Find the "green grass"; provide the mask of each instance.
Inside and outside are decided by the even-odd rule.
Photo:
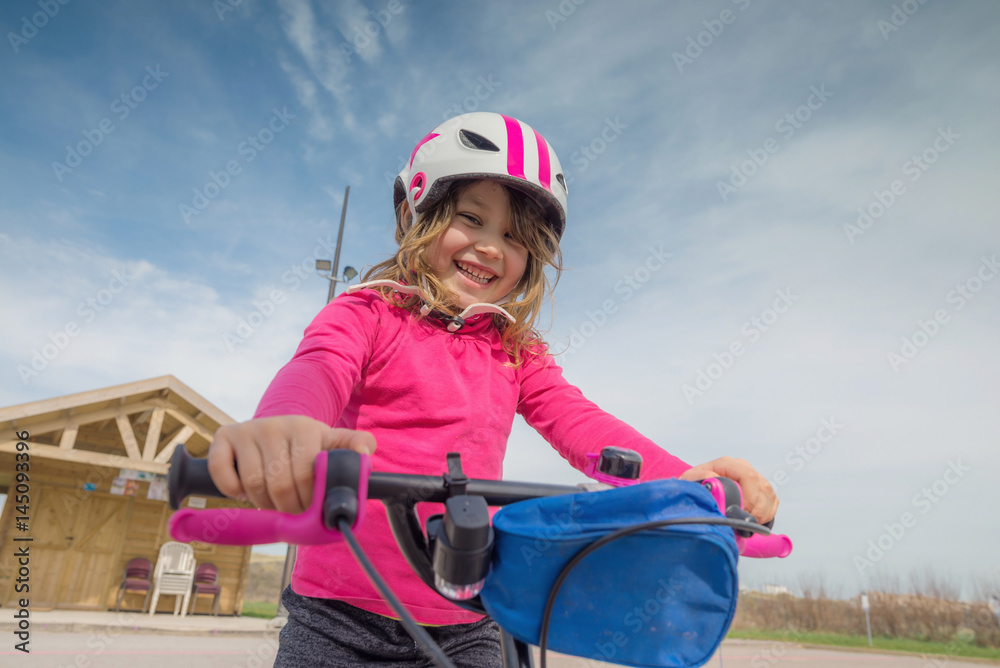
[[[242,615],[247,617],[264,618],[270,619],[276,616],[278,604],[264,601],[244,601],[242,608]]]
[[[959,657],[978,658],[1000,661],[1000,649],[981,647],[968,644],[934,642],[899,638],[873,637],[873,649],[877,649],[925,654],[934,654]],[[756,630],[731,631],[727,636],[734,639],[771,640],[842,647],[868,649],[868,641],[866,636],[852,636],[828,633],[810,632],[791,632]]]

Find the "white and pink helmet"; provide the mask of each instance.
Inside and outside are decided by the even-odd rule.
[[[540,134],[528,125],[511,117],[489,112],[476,112],[456,116],[439,125],[416,145],[406,165],[397,177],[394,186],[394,205],[397,210],[403,199],[407,200],[411,210],[419,214],[431,208],[447,191],[451,181],[469,178],[495,180],[524,192],[541,207],[550,226],[559,239],[565,229],[568,190],[560,162],[554,150]]]

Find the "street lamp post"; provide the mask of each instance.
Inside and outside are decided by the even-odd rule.
[[[338,273],[339,259],[347,206],[349,194],[349,184],[345,189],[345,194],[342,209],[342,213],[339,227],[338,236],[332,268],[331,277],[336,277]],[[327,300],[328,304],[333,298],[337,280],[334,278],[330,284]]]
[[[339,282],[348,282],[359,274],[353,267],[349,266],[345,267],[343,276],[339,278],[335,276],[331,261],[329,260],[316,260],[315,264],[317,272],[322,276],[330,281],[330,286],[328,294],[327,302],[331,301],[334,296],[335,285]],[[331,272],[327,274],[321,272]]]

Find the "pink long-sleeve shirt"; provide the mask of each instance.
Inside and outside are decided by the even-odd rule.
[[[561,369],[548,354],[530,356],[520,367],[512,367],[490,315],[473,316],[459,332],[449,333],[438,320],[416,318],[409,310],[391,305],[372,289],[339,296],[313,319],[293,359],[280,370],[262,398],[255,417],[303,414],[335,427],[371,431],[378,445],[371,462],[375,471],[436,475],[446,473],[446,453],[461,452],[464,472],[471,478],[501,479],[504,453],[515,413],[519,414],[575,467],[583,471],[586,455],[609,444],[634,449],[644,457],[642,480],[677,476],[690,467],[591,402],[563,378]],[[380,502],[368,501],[365,520],[358,536],[367,554],[419,623],[432,625],[470,623],[482,617],[453,605],[426,585],[412,570],[396,545]],[[394,616],[343,543],[299,547],[290,586],[300,595],[339,600],[380,615]],[[442,510],[441,504],[418,504],[421,521]]]

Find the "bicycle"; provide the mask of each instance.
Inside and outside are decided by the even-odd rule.
[[[615,644],[597,642],[602,660],[622,665],[697,666],[709,660],[728,629],[735,607],[735,557],[730,557],[733,545],[746,557],[784,557],[792,551],[791,539],[772,533],[742,508],[742,494],[736,482],[717,477],[698,483],[666,480],[637,483],[642,459],[632,451],[608,446],[600,455],[589,455],[586,473],[605,487],[595,492],[573,486],[466,478],[458,452],[447,455],[448,473],[441,476],[372,472],[369,457],[345,449],[320,452],[314,464],[314,497],[309,509],[298,515],[255,509],[180,509],[180,502],[190,494],[223,497],[208,475],[207,460],[192,458],[181,444],[172,457],[168,478],[170,506],[176,511],[169,521],[170,534],[177,540],[236,545],[282,542],[306,545],[344,540],[384,599],[396,611],[407,631],[437,666],[453,668],[453,664],[408,613],[364,554],[353,532],[363,520],[365,504],[360,499],[379,500],[385,505],[392,533],[411,567],[432,589],[462,608],[491,616],[500,625],[503,662],[506,668],[534,668],[530,644],[539,645],[544,668],[557,596],[573,572],[596,550],[627,538],[659,541],[668,537],[672,545],[692,550],[697,560],[727,572],[719,604],[725,604],[708,629],[683,656],[668,655],[657,663],[645,663],[650,650],[639,641],[620,656],[616,655],[630,640],[620,631],[608,631]],[[518,561],[517,512],[550,512],[554,506],[569,508],[570,515],[580,509],[628,508],[646,493],[673,493],[682,489],[685,503],[695,508],[670,517],[628,522],[623,527],[602,531],[600,537],[567,532],[573,539],[547,551],[537,565],[528,560],[528,570],[552,585],[536,599],[512,583],[523,579],[524,565]],[[558,622],[556,651],[581,656],[581,638],[589,635],[586,626],[574,635],[587,613],[573,612],[574,617]],[[421,502],[444,503],[445,513],[427,519],[426,536],[415,509]],[[626,586],[600,590],[600,596],[632,595],[632,580]],[[600,587],[605,579],[588,571],[587,587]],[[661,608],[682,604],[675,590]],[[694,589],[699,597],[714,595],[713,586]],[[491,524],[489,506],[502,506]],[[627,556],[636,555],[633,541]],[[538,625],[540,601],[545,600]],[[561,538],[557,526],[552,539]],[[584,597],[584,607],[595,607]]]

